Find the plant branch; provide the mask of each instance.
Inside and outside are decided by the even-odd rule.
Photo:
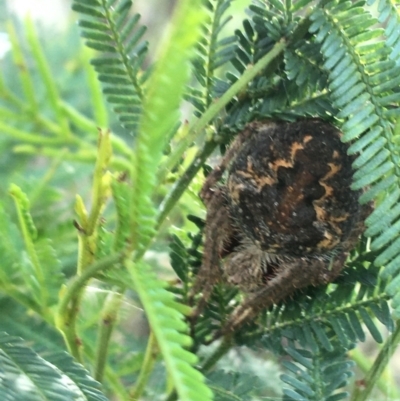
[[[82,361],[80,342],[76,332],[75,322],[78,311],[76,308],[82,295],[82,291],[87,282],[98,273],[107,269],[123,259],[125,253],[121,252],[109,256],[88,266],[83,270],[81,275],[75,277],[69,285],[65,289],[65,291],[59,303],[56,318],[56,327],[60,330],[63,335],[68,348],[70,352],[78,361]]]
[[[31,144],[44,145],[57,146],[65,144],[73,144],[77,143],[76,138],[72,137],[65,138],[45,136],[37,132],[30,132],[19,129],[9,125],[3,122],[0,122],[0,129],[2,133],[7,135],[17,140],[22,142],[26,142]]]
[[[94,378],[98,381],[102,383],[106,364],[108,352],[108,348],[111,337],[116,321],[125,289],[121,289],[117,292],[112,292],[108,297],[102,310],[101,319],[99,325],[95,358],[94,369]]]
[[[380,377],[387,365],[390,359],[396,350],[400,342],[400,322],[397,321],[395,330],[391,335],[386,341],[374,363],[369,371],[366,375],[363,381],[363,386],[356,387],[351,397],[351,401],[366,401],[374,388]]]
[[[57,158],[60,153],[60,149],[62,142],[59,143],[61,144],[54,147],[38,147],[31,145],[18,145],[13,148],[15,153],[28,154],[38,155],[38,154],[52,158]],[[66,152],[64,156],[64,160],[69,161],[84,163],[91,163],[95,162],[97,157],[97,153],[95,149],[82,149],[75,152]],[[121,171],[130,171],[130,164],[126,158],[115,156],[114,155],[109,165],[115,169]],[[2,125],[0,121],[0,131],[2,127]],[[114,144],[117,142],[112,140],[112,143]]]
[[[32,78],[29,71],[28,65],[24,57],[23,52],[20,45],[16,31],[15,26],[9,21],[7,24],[9,38],[12,46],[12,51],[14,64],[19,67],[17,69],[21,83],[22,88],[26,99],[29,105],[30,111],[35,114],[38,112],[38,102],[35,95],[36,91],[34,87]]]
[[[181,157],[184,152],[195,139],[229,102],[250,82],[276,58],[287,46],[285,39],[282,39],[276,43],[272,49],[255,64],[249,67],[237,81],[214,103],[208,108],[202,116],[191,125],[185,138],[180,142],[175,150],[171,154],[165,164],[161,169],[170,170],[174,167]]]
[[[168,160],[176,159],[171,163],[160,168],[171,168],[198,134],[202,132],[209,122],[227,105],[230,100],[258,74],[276,58],[285,48],[287,44],[285,40],[281,39],[270,51],[253,66],[247,69],[240,79],[233,84],[194,124],[190,127],[187,135],[178,146]],[[164,199],[161,205],[157,218],[156,229],[159,228],[169,213],[175,205],[201,167],[204,162],[212,152],[218,143],[210,139],[205,145],[185,172],[176,183],[170,193]],[[150,244],[149,240],[135,256],[135,260],[139,260],[143,255]]]
[[[218,347],[217,348],[213,353],[203,364],[200,369],[201,372],[206,373],[212,368],[213,368],[218,361],[224,356],[231,347],[233,342],[232,337],[231,335],[226,335],[222,340]]]
[[[141,367],[140,373],[134,388],[130,393],[130,400],[133,401],[140,399],[153,368],[155,362],[159,352],[155,336],[151,331],[148,341],[145,355],[143,363]]]
[[[158,229],[172,209],[176,204],[188,186],[203,164],[214,150],[218,143],[213,140],[206,142],[202,149],[198,153],[195,158],[187,169],[176,182],[171,190],[164,199],[160,206],[159,211],[157,218],[157,224],[156,229]]]
[[[383,373],[379,379],[376,384],[376,388],[380,391],[387,397],[391,397],[395,399],[400,399],[400,392],[397,388],[395,381],[391,374],[390,369],[386,369]],[[356,364],[358,369],[364,374],[365,374],[370,370],[374,360],[366,355],[363,351],[358,348],[356,348],[348,352],[350,357]]]
[[[48,101],[54,112],[57,120],[62,129],[61,136],[65,138],[71,138],[72,136],[68,121],[62,110],[60,103],[61,98],[60,97],[55,80],[41,46],[32,21],[28,18],[25,23],[26,32],[32,55],[35,60],[39,73],[46,88],[48,97]]]
[[[118,401],[129,401],[129,395],[120,377],[111,366],[107,365],[105,368],[104,378],[105,377],[107,383],[107,387],[113,391],[113,396],[117,397]],[[84,350],[84,354],[86,359],[92,362],[95,358],[95,353],[91,345],[91,344],[86,343]]]

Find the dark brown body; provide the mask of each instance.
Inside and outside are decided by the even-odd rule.
[[[207,208],[203,261],[193,292],[201,291],[205,301],[217,282],[224,281],[238,287],[248,295],[243,304],[238,306],[222,331],[230,331],[256,314],[259,310],[281,301],[299,289],[312,285],[322,285],[331,282],[340,274],[349,251],[355,246],[364,229],[364,221],[372,209],[371,205],[360,206],[358,200],[362,191],[351,191],[354,157],[347,155],[348,145],[341,142],[341,133],[336,127],[319,119],[306,119],[294,123],[256,121],[247,125],[237,136],[220,163],[208,176],[200,194]],[[224,171],[228,171],[227,184],[222,184]]]
[[[338,247],[346,241],[353,227],[360,217],[360,207],[357,201],[362,191],[354,191],[350,189],[353,171],[351,165],[355,158],[347,155],[348,146],[340,141],[341,132],[331,125],[317,119],[310,119],[294,123],[252,123],[246,128],[254,132],[230,165],[227,185],[230,201],[231,215],[241,230],[263,250],[267,252],[291,256],[322,255]]]

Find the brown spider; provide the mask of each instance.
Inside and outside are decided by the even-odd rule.
[[[332,125],[319,119],[306,119],[295,123],[281,122],[254,122],[247,125],[228,149],[220,164],[211,171],[202,188],[200,195],[207,208],[203,261],[193,293],[202,292],[204,302],[208,299],[214,285],[218,282],[226,282],[238,287],[248,295],[230,317],[222,332],[229,333],[262,309],[277,303],[294,293],[298,289],[330,283],[340,274],[348,253],[355,245],[364,229],[363,222],[371,210],[371,205],[360,206],[358,200],[362,191],[352,191],[350,187],[353,173],[352,166],[355,157],[347,155],[348,146],[340,141],[341,133]],[[228,168],[226,184],[219,183]]]

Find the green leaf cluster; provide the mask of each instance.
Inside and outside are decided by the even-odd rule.
[[[255,399],[268,396],[268,372],[223,371],[224,356],[232,349],[255,361],[272,354],[282,370],[283,400],[366,400],[375,384],[383,391],[379,378],[400,339],[400,223],[400,139],[400,24],[397,6],[387,0],[251,1],[240,27],[231,14],[235,3],[230,0],[179,0],[165,30],[155,39],[142,23],[130,0],[74,0],[72,5],[86,49],[76,48],[66,65],[73,70],[77,85],[62,84],[44,40],[29,19],[22,26],[22,38],[17,25],[7,24],[12,51],[0,83],[0,146],[3,152],[0,215],[0,302],[3,311],[0,360],[0,392],[4,399],[107,400],[154,399],[153,382],[163,387],[156,399],[193,401]],[[219,147],[222,152],[245,124],[256,119],[281,119],[290,121],[315,116],[337,124],[355,156],[353,189],[364,190],[359,202],[375,206],[366,223],[365,237],[350,255],[341,276],[331,285],[308,289],[260,313],[257,318],[221,339],[221,329],[245,296],[236,289],[219,282],[199,316],[190,315],[199,300],[191,291],[201,263],[204,216],[196,194],[208,170],[207,159]],[[383,347],[365,372],[366,389],[353,388],[353,349],[369,338]],[[146,320],[142,332],[130,321]],[[171,269],[162,268],[168,248]],[[43,328],[44,339],[28,328]],[[72,92],[83,92],[84,106]],[[17,73],[9,74],[10,67],[19,66]],[[148,41],[159,44],[154,52]],[[30,347],[16,336],[24,336]]]
[[[140,14],[130,15],[132,1],[91,1],[91,2],[75,0],[71,8],[84,16],[79,22],[85,43],[88,47],[100,52],[99,56],[92,59],[91,63],[98,74],[98,79],[104,84],[103,92],[108,102],[114,106],[113,110],[117,115],[122,125],[129,130],[136,133],[143,100],[143,87],[148,74],[142,74],[141,67],[148,51],[147,44],[142,38],[147,28],[139,25]]]
[[[3,378],[0,388],[0,393],[4,400],[30,400],[34,401],[45,399],[54,401],[58,400],[77,399],[91,401],[107,401],[106,397],[101,393],[99,384],[91,378],[87,372],[66,353],[54,353],[47,355],[45,359],[35,353],[23,343],[20,339],[1,332],[0,339],[0,346],[1,352],[0,361],[3,373]]]

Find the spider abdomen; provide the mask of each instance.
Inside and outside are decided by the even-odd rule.
[[[245,128],[251,131],[251,136],[240,149],[230,167],[227,184],[230,207],[232,216],[241,231],[261,249],[267,252],[285,255],[299,256],[324,254],[338,248],[349,236],[353,227],[360,219],[360,207],[358,201],[361,192],[350,189],[353,174],[352,165],[354,157],[347,155],[348,145],[341,142],[339,130],[330,124],[318,119],[309,119],[294,123],[282,122],[253,122]]]

